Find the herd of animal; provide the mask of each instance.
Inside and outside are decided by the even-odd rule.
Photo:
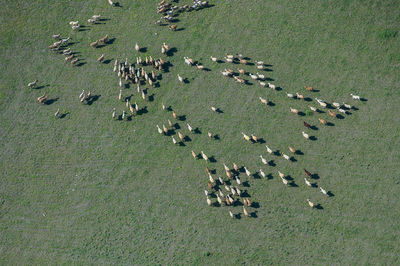
[[[136,100],[132,104],[132,98],[137,94],[144,101],[148,102],[152,101],[149,90],[159,85],[162,74],[171,64],[162,56],[167,56],[171,48],[164,41],[161,45],[161,55],[141,56],[141,49],[137,42],[135,45],[136,59],[129,64],[128,57],[124,60],[115,59],[112,71],[117,74],[119,91],[118,98],[122,111],[117,112],[117,108],[112,108],[112,118],[116,120],[130,120],[136,115],[140,114],[142,110]],[[245,208],[254,207],[254,202],[250,201],[250,196],[244,185],[242,174],[245,174],[249,179],[259,173],[263,178],[272,179],[272,174],[267,175],[263,169],[267,165],[272,166],[267,156],[279,156],[289,163],[296,161],[293,156],[300,152],[288,144],[288,153],[280,152],[280,148],[274,151],[270,146],[265,144],[267,155],[259,155],[261,162],[258,173],[251,172],[246,166],[239,166],[232,162],[232,169],[223,162],[223,171],[227,177],[215,177],[217,169],[210,169],[208,163],[215,161],[214,156],[209,156],[203,151],[197,152],[189,150],[195,160],[202,160],[206,161],[207,187],[205,191],[206,201],[209,206],[242,206],[244,216],[249,217],[255,216],[255,213]],[[262,61],[251,62],[251,60],[241,54],[226,54],[225,57],[218,58],[210,55],[211,63],[214,67],[225,63],[225,68],[221,71],[222,75],[244,85],[251,85],[250,80],[257,82],[262,87],[278,91],[283,89],[268,82],[269,78],[262,73],[270,66]],[[172,114],[162,126],[156,125],[158,133],[171,138],[172,144],[184,147],[188,145],[187,140],[196,140],[196,134],[201,134],[197,127],[194,127],[186,120],[187,132],[184,132],[179,124],[184,120],[173,108],[162,103],[161,109]],[[308,104],[313,101],[311,97],[298,92],[294,93],[286,93],[286,97],[303,102],[304,106],[319,116],[317,121],[326,126],[334,125],[322,117],[327,114],[332,118],[341,118],[333,109],[345,115],[355,109],[351,104],[325,101],[318,98],[314,98],[319,107]],[[78,60],[68,46],[70,37],[62,39],[60,34],[56,34],[51,37],[56,40],[49,48],[64,55],[66,62],[71,60],[71,64],[75,65]],[[193,6],[177,7],[167,3],[163,0],[159,5],[159,12],[171,17],[176,12],[201,8],[207,6],[208,2],[195,1]],[[333,194],[310,181],[314,175],[307,170],[303,169],[305,175],[304,180],[306,186],[319,188],[320,192],[328,196]],[[185,55],[183,63],[190,67],[194,67],[200,71],[206,69],[203,64]],[[245,141],[249,143],[262,143],[263,139],[251,133],[237,132],[242,135]],[[312,130],[316,127],[300,119],[306,129],[300,133],[306,140],[316,140],[315,136],[311,136],[308,130]],[[277,175],[285,186],[293,185],[294,180],[277,169]],[[84,89],[79,96],[80,103],[88,103],[93,97],[90,90],[87,94]],[[96,48],[100,44],[107,44],[110,36],[106,35],[98,40],[89,43],[90,47]],[[303,112],[290,106],[289,111],[299,117],[305,116],[307,112]],[[37,103],[44,104],[48,98],[46,93],[37,98]],[[259,99],[262,105],[269,106],[271,101],[259,95]],[[87,21],[94,24],[100,19],[101,15],[95,15]],[[306,198],[308,205],[313,209],[321,206]],[[312,93],[318,91],[313,87],[305,86],[305,93]],[[233,218],[240,218],[240,213],[234,213],[229,209],[229,215]],[[70,21],[71,27],[80,27],[79,21]],[[37,86],[38,80],[28,83],[29,89]],[[215,113],[222,112],[219,108],[211,105],[210,109]],[[208,131],[208,137],[215,140],[218,135]],[[362,100],[360,96],[350,94],[353,100]],[[243,66],[249,67],[254,66],[254,71],[246,71]],[[177,73],[178,81],[184,83],[185,79]],[[105,57],[103,53],[96,61],[102,62]],[[54,115],[60,118],[60,109],[58,108]],[[132,84],[136,84],[136,89],[129,89]],[[109,0],[110,6],[115,4]],[[234,66],[240,66],[234,70]]]

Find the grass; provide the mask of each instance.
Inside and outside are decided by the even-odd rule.
[[[158,18],[155,2],[120,0],[122,8],[112,8],[104,1],[5,1],[0,12],[0,81],[0,171],[2,179],[0,189],[0,263],[6,264],[290,264],[399,264],[399,142],[400,122],[398,117],[400,45],[396,30],[399,26],[399,7],[395,1],[253,1],[249,4],[238,1],[212,1],[212,8],[180,15],[178,25],[185,29],[174,33],[152,23]],[[100,65],[95,60],[103,52],[109,60],[128,58],[132,63],[137,55],[134,49],[135,42],[146,47],[148,55],[160,55],[161,44],[165,42],[178,51],[168,59],[172,65],[169,73],[163,73],[159,88],[149,90],[154,94],[154,102],[144,102],[135,94],[139,106],[147,106],[148,112],[128,122],[111,120],[112,107],[121,113],[125,106],[118,101],[118,80],[110,65]],[[272,179],[253,179],[241,174],[241,180],[249,182],[248,193],[261,207],[248,209],[257,214],[257,218],[231,220],[227,212],[241,213],[241,207],[207,207],[203,191],[207,186],[206,165],[217,170],[216,176],[223,175],[223,162],[231,165],[235,162],[255,172],[261,167]],[[239,53],[272,65],[266,73],[283,91],[272,91],[256,85],[241,85],[221,75],[220,70],[230,65],[211,63],[210,55],[222,58],[227,53]],[[305,112],[308,104],[286,98],[285,92],[299,92],[309,97],[354,104],[359,109],[343,119],[334,120],[326,114],[299,117],[289,112],[289,106]],[[182,128],[188,122],[202,131],[183,147],[173,146],[170,138],[158,135],[155,124],[164,124],[173,117],[159,108],[162,102],[172,106],[178,114],[186,116],[186,121],[179,123]],[[63,58],[47,49],[55,32],[73,38],[72,50],[77,51],[85,64],[75,68],[63,63]],[[289,145],[304,152],[292,163],[266,153],[264,145],[246,143],[241,136],[241,131],[261,137],[273,148],[286,152]],[[84,21],[97,12],[109,19],[104,24],[92,26],[87,31],[71,32],[67,22],[73,20]],[[316,189],[304,186],[303,167],[319,175],[318,184],[335,194],[328,199]],[[101,96],[91,106],[79,104],[78,97],[83,88]],[[113,44],[97,49],[88,48],[88,43],[107,34],[116,38]],[[212,71],[204,72],[183,65],[183,55],[197,59]],[[300,132],[304,130],[303,121],[317,126],[318,130],[308,132],[317,137],[317,141],[305,141]],[[215,157],[216,163],[195,162],[190,154],[190,149]],[[277,174],[278,170],[291,175],[298,187],[284,187]],[[36,98],[44,92],[58,100],[50,105],[37,105]],[[46,87],[36,90],[26,89],[26,84],[36,78]],[[324,210],[309,209],[306,198],[322,205]],[[53,115],[57,108],[69,113],[64,119],[55,119]],[[320,126],[317,121],[319,116],[336,124],[331,127]],[[276,163],[274,167],[261,165],[259,154]],[[259,95],[273,101],[275,106],[267,107],[260,104]],[[369,101],[357,102],[350,99],[349,93],[359,94]],[[177,73],[189,79],[189,84],[181,85],[176,78]],[[208,129],[221,137],[215,142],[207,137]],[[320,92],[310,93],[302,89],[307,85],[319,88]],[[224,112],[216,115],[208,109],[212,104]],[[246,70],[253,71],[254,67],[246,65]]]

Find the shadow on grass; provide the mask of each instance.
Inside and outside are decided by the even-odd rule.
[[[49,99],[44,102],[45,105],[50,105],[57,101],[59,98],[58,96],[57,98],[55,98]]]

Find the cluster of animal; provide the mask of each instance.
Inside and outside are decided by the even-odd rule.
[[[186,4],[182,6],[174,5],[172,3],[173,1],[167,3],[165,2],[167,1],[163,0],[158,4],[157,12],[158,14],[162,14],[163,15],[160,19],[155,22],[155,24],[162,26],[168,25],[169,29],[173,31],[177,30],[177,25],[175,24],[171,24],[169,23],[173,23],[178,20],[174,17],[177,17],[180,13],[184,12],[188,12],[196,10],[199,10],[208,7],[209,5],[208,1],[193,0],[193,4],[189,5]]]
[[[137,102],[131,103],[132,97],[136,94],[135,90],[128,90],[130,84],[136,84],[137,93],[145,101],[150,101],[148,94],[149,88],[142,89],[140,85],[146,85],[154,87],[161,74],[170,64],[162,58],[156,59],[151,56],[142,57],[136,56],[136,62],[129,64],[127,57],[123,63],[116,59],[113,68],[119,79],[118,85],[120,89],[118,100],[124,102],[127,110],[122,110],[122,115],[118,115],[115,107],[112,112],[112,119],[128,119],[141,111]],[[206,170],[208,177],[207,188],[205,192],[207,204],[211,206],[234,206],[239,205],[243,206],[243,214],[247,217],[255,216],[255,212],[251,212],[247,208],[258,205],[250,201],[248,192],[241,179],[241,173],[245,173],[247,179],[259,173],[254,173],[244,166],[240,167],[234,162],[232,170],[224,163],[224,171],[227,178],[215,177],[216,169],[211,170],[207,165]],[[210,56],[212,62],[219,63],[225,63],[241,65],[236,72],[228,67],[221,71],[223,76],[231,77],[236,81],[243,84],[251,85],[250,80],[258,81],[259,85],[276,90],[281,89],[277,86],[266,81],[271,80],[261,72],[267,70],[268,65],[261,61],[252,62],[241,54],[226,54],[223,60]],[[186,122],[186,127],[189,133],[185,135],[178,122],[184,120],[173,109],[162,104],[162,110],[171,111],[174,122],[167,118],[168,127],[162,123],[162,127],[156,125],[159,134],[171,137],[173,145],[186,146],[186,141],[191,140],[189,134],[195,135],[200,131]],[[162,20],[172,22],[174,17],[181,12],[201,9],[209,5],[207,1],[194,0],[192,5],[176,6],[163,0],[158,6],[158,13],[163,14]],[[62,51],[66,62],[71,60],[71,64],[75,65],[79,59],[74,57],[74,53],[67,47],[70,37],[62,39],[59,33],[51,37],[57,41],[48,47],[54,51]],[[354,107],[346,103],[330,102],[315,98],[315,100],[322,108],[326,108],[330,117],[339,118],[340,114],[336,114],[333,109],[343,114],[348,114]],[[287,146],[290,153],[286,154],[277,150],[273,150],[266,144],[266,150],[268,154],[281,157],[287,161],[296,162],[293,155],[299,152],[291,146]],[[330,192],[310,181],[313,176],[308,170],[303,169],[306,176],[304,179],[306,186],[319,188],[320,192],[329,196]],[[206,163],[216,161],[213,156],[209,157],[204,151],[197,153],[191,150],[194,159],[203,159]],[[189,57],[184,56],[184,63],[190,66],[194,66],[199,70],[206,70],[205,66]],[[242,136],[247,142],[256,143],[263,143],[263,139],[253,134],[248,135],[241,131]],[[277,170],[277,174],[285,186],[294,184],[293,178]],[[298,93],[285,93],[288,98],[310,102],[313,99]],[[90,43],[90,47],[96,48],[100,44],[107,44],[110,36],[106,35],[98,40]],[[93,97],[90,91],[86,94],[84,90],[79,96],[80,103],[88,103]],[[268,165],[273,166],[273,160],[268,161],[267,155],[259,155],[262,165]],[[164,42],[161,46],[161,55],[167,55],[171,48]],[[322,114],[326,112],[308,104],[309,109],[315,113]],[[70,21],[70,25],[74,31],[80,27],[79,21]],[[100,19],[101,15],[93,15],[87,23],[95,23]],[[295,108],[289,107],[291,113],[301,116],[306,115]],[[46,103],[47,95],[45,93],[36,100],[42,104]],[[270,105],[271,101],[259,95],[260,102],[265,105]],[[259,174],[264,178],[270,178],[271,174],[267,175],[260,166]],[[312,130],[316,127],[303,120],[303,125],[308,129]],[[331,125],[324,118],[318,117],[319,122],[325,125]],[[303,130],[301,135],[307,139],[315,139]],[[229,209],[229,214],[232,218],[240,217],[241,213],[235,214]],[[306,92],[316,92],[317,90],[309,86],[305,86]],[[222,112],[219,108],[211,105],[211,110],[216,113]],[[320,206],[307,199],[309,206],[313,208]],[[28,84],[28,88],[34,88],[38,81],[36,80]],[[244,66],[255,66],[254,71],[246,71]],[[103,62],[105,57],[103,53],[96,61]],[[350,94],[354,100],[361,100],[360,96]],[[208,131],[208,137],[216,139],[216,135]],[[186,82],[183,77],[177,74],[179,82]],[[138,53],[142,51],[136,42],[135,49]],[[58,108],[54,116],[60,117],[60,112]],[[175,30],[177,25],[170,25],[170,30]],[[108,0],[110,5],[116,5],[112,0]],[[123,87],[128,91],[128,95],[124,97],[125,91]],[[146,67],[151,67],[150,72]],[[225,189],[225,195],[221,188]]]

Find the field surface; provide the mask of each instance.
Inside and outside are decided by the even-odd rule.
[[[398,1],[364,1],[212,0],[210,8],[179,14],[176,33],[153,23],[161,17],[156,13],[158,1],[138,0],[120,0],[118,7],[112,7],[104,0],[11,1],[3,0],[0,14],[0,265],[107,264],[163,265],[200,264],[300,265],[331,264],[356,265],[362,264],[395,265],[400,264],[400,115],[400,6]],[[152,101],[143,101],[133,85],[123,89],[124,97],[133,94],[131,100],[147,110],[127,121],[115,121],[111,116],[114,107],[119,115],[128,108],[118,98],[118,77],[112,70],[115,58],[133,63],[138,55],[160,57],[171,63],[167,72],[162,72],[156,88],[146,86]],[[261,168],[269,177],[239,175],[242,181],[241,188],[254,203],[247,209],[252,217],[244,217],[242,206],[207,206],[204,191],[207,187],[206,166],[225,178],[223,163],[231,167],[234,162],[255,174]],[[331,118],[327,113],[308,113],[302,117],[289,112],[289,106],[306,113],[308,105],[317,106],[314,97],[330,102],[349,103],[358,108],[340,119]],[[247,76],[250,84],[240,84],[220,73],[226,67],[236,71],[239,67],[266,75],[281,91],[264,88]],[[80,67],[64,63],[64,57],[48,49],[56,33],[71,37],[70,47],[80,58]],[[167,125],[167,119],[176,122],[190,139],[184,146],[173,145],[170,137],[158,135],[156,125]],[[222,59],[227,54],[241,53],[253,62],[260,60],[269,65],[264,71],[252,67],[211,62],[210,55]],[[265,145],[289,155],[288,145],[298,149],[294,163],[267,153]],[[319,189],[305,186],[303,167],[315,174],[312,183],[331,191],[331,197],[322,194]],[[95,50],[87,44],[108,34],[113,42]],[[89,105],[80,103],[78,97],[83,90],[91,90],[96,99]],[[192,57],[211,71],[202,71],[184,64],[183,56]],[[241,132],[258,136],[266,142],[250,144],[243,139]],[[162,102],[171,107],[186,121],[175,121],[170,113],[161,109]],[[193,159],[190,150],[205,152],[214,162]],[[285,186],[278,175],[278,170],[292,177],[293,186]],[[87,18],[99,13],[106,19],[95,25],[88,25]],[[310,98],[310,102],[288,98],[285,94],[298,92]],[[80,31],[72,31],[68,23],[77,20],[86,26]],[[172,47],[170,56],[162,56],[160,51],[163,41]],[[39,105],[35,99],[45,92],[51,101],[46,105]],[[273,106],[265,106],[260,103],[260,96],[274,102]],[[199,134],[189,134],[186,123],[198,128]],[[39,79],[38,88],[29,89],[26,83]],[[302,138],[302,130],[317,138],[313,141]],[[329,120],[333,126],[322,126],[317,117]],[[321,207],[312,209],[307,205],[307,197]],[[142,53],[135,52],[135,42],[146,49]],[[317,130],[305,129],[303,121],[316,126]],[[263,155],[272,165],[262,165],[259,155]],[[350,93],[360,95],[365,101],[352,100]],[[53,116],[58,107],[63,114],[62,120]],[[208,138],[207,131],[218,134],[218,140]],[[303,86],[314,86],[318,92],[307,92]],[[105,54],[106,63],[95,62],[101,54]],[[210,106],[217,106],[223,113],[212,113]],[[188,83],[179,83],[177,73],[186,78]],[[228,210],[241,217],[231,220]],[[191,1],[178,1],[182,5]]]

